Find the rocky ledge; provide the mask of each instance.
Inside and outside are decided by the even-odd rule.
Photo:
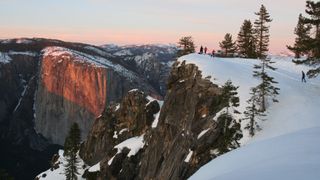
[[[141,91],[136,90],[130,91],[120,104],[115,104],[108,107],[100,118],[96,119],[87,139],[81,146],[80,155],[83,160],[90,166],[99,166],[95,172],[89,170],[85,171],[83,177],[90,179],[186,179],[190,176],[203,165],[220,154],[219,150],[225,143],[227,134],[224,128],[225,122],[219,118],[214,117],[223,108],[221,101],[221,89],[207,78],[202,78],[201,72],[196,65],[176,62],[173,66],[167,85],[168,90],[159,117],[155,115],[159,110],[159,105],[157,101],[153,100]],[[229,127],[233,133],[232,135],[240,135],[236,133],[240,125],[236,123]]]

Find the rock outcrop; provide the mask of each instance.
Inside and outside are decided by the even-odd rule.
[[[102,159],[107,157],[111,157],[115,154],[112,154],[114,146],[131,137],[139,136],[145,133],[150,128],[152,123],[154,119],[153,115],[157,113],[160,109],[158,102],[155,100],[148,100],[146,94],[138,90],[132,90],[124,97],[121,103],[112,105],[107,108],[102,115],[102,116],[97,119],[96,120],[91,130],[87,139],[82,146],[80,152],[80,156],[90,165],[94,165]]]
[[[221,89],[207,78],[202,78],[201,73],[195,65],[176,62],[173,66],[167,85],[168,90],[161,110],[159,119],[155,119],[154,115],[158,109],[157,101],[147,102],[144,93],[138,91],[130,92],[122,101],[120,105],[114,105],[107,108],[102,117],[96,120],[91,131],[87,139],[81,146],[80,155],[89,166],[100,162],[100,171],[91,176],[88,170],[84,175],[89,178],[94,176],[97,179],[186,179],[203,165],[215,157],[219,154],[218,149],[225,137],[224,128],[224,122],[213,120],[217,113],[222,109],[221,96]],[[132,146],[133,142],[137,144],[142,142],[132,140],[143,137],[143,144]],[[155,120],[159,120],[156,128],[149,125]],[[119,150],[119,146],[123,146],[124,144],[128,145]]]
[[[218,123],[212,119],[218,111],[222,108],[219,103],[219,99],[220,89],[208,79],[203,79],[201,73],[195,65],[182,63],[181,65],[177,64],[172,69],[168,84],[168,91],[161,112],[158,126],[155,130],[150,132],[146,137],[148,145],[141,160],[141,164],[138,179],[185,179],[204,164],[216,156],[213,152],[217,147],[217,139],[223,135],[218,128]],[[207,130],[203,136],[199,138],[200,132]]]

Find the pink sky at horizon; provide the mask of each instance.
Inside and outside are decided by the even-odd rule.
[[[236,41],[237,34],[244,19],[249,19],[253,22],[255,18],[254,12],[258,11],[261,4],[265,4],[271,16],[274,21],[270,25],[270,53],[288,52],[286,45],[292,44],[295,37],[293,33],[294,27],[296,26],[298,14],[304,11],[304,1],[296,0],[292,1],[288,0],[283,0],[276,2],[273,0],[244,0],[240,2],[237,0],[231,0],[224,2],[217,0],[143,0],[130,1],[128,0],[70,0],[66,1],[60,0],[56,0],[55,3],[49,1],[35,0],[29,0],[28,2],[21,0],[4,0],[0,2],[0,18],[3,22],[0,26],[0,39],[16,38],[25,37],[29,38],[36,37],[56,39],[67,41],[88,43],[96,45],[109,44],[111,43],[120,45],[133,44],[152,44],[156,43],[167,44],[176,44],[181,36],[191,36],[193,37],[197,47],[206,46],[210,49],[219,49],[219,42],[223,40],[225,33],[231,33]],[[186,16],[185,12],[189,12]],[[59,5],[63,3],[64,6]]]
[[[90,32],[78,34],[68,33],[64,32],[60,32],[34,33],[33,29],[29,32],[25,30],[24,33],[11,33],[15,30],[13,29],[7,32],[1,31],[0,39],[21,38],[41,38],[56,39],[65,41],[86,43],[95,45],[114,44],[118,45],[141,44],[177,44],[180,37],[192,35],[198,49],[201,45],[207,47],[210,49],[219,49],[219,43],[223,38],[225,34],[213,34],[199,33],[189,34],[187,33],[181,34],[170,32],[112,32],[108,30],[101,30],[98,32]],[[287,39],[271,39],[269,48],[271,53],[289,52],[285,47],[293,43],[295,37]],[[236,34],[232,36],[235,40]],[[154,38],[158,37],[159,39]]]

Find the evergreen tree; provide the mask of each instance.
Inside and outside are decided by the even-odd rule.
[[[269,26],[266,25],[266,23],[271,22],[270,16],[266,9],[262,4],[259,13],[255,13],[258,17],[254,24],[255,24],[255,28],[257,43],[257,56],[260,60],[260,64],[254,66],[254,72],[253,76],[258,78],[262,81],[261,82],[257,87],[259,92],[260,99],[259,103],[261,112],[266,110],[266,100],[268,96],[272,97],[274,102],[278,102],[275,98],[275,96],[279,94],[278,92],[279,88],[278,88],[273,85],[277,83],[276,80],[275,82],[273,77],[269,76],[266,71],[268,69],[272,70],[276,70],[276,68],[272,67],[271,64],[273,63],[270,58],[267,58],[268,47],[269,43]]]
[[[229,112],[229,108],[232,107],[238,107],[239,105],[239,97],[237,95],[237,90],[239,87],[234,86],[231,81],[232,80],[229,80],[223,85],[222,90],[222,96],[221,94],[223,104],[226,108],[226,114],[227,116],[231,116]],[[228,128],[227,121],[225,121],[224,133],[227,129]]]
[[[225,36],[223,41],[219,43],[221,49],[224,50],[224,55],[227,56],[230,54],[231,54],[235,53],[236,49],[236,44],[237,43],[233,42],[232,37],[232,35],[228,33]]]
[[[238,107],[239,105],[239,97],[237,95],[237,89],[240,88],[233,85],[231,80],[228,80],[222,87],[222,94],[221,94],[223,105],[227,108],[227,112],[229,115],[229,107]]]
[[[311,26],[309,25],[305,25],[303,22],[303,18],[301,13],[299,16],[299,18],[298,23],[294,31],[294,32],[297,37],[296,37],[294,46],[287,46],[288,49],[295,53],[295,57],[298,58],[300,58],[302,54],[304,54],[308,53],[308,50],[307,45],[310,41],[310,34]]]
[[[178,49],[179,47],[178,55],[179,57],[185,55],[192,53],[196,52],[195,51],[195,47],[193,39],[191,36],[186,36],[188,37],[184,37],[180,38],[180,39],[178,43]]]
[[[319,67],[320,61],[320,1],[316,2],[314,2],[309,0],[307,1],[306,2],[306,9],[305,11],[308,16],[309,17],[303,17],[299,18],[299,22],[300,20],[305,25],[305,29],[303,29],[303,30],[308,32],[310,27],[310,34],[312,35],[306,35],[305,39],[307,40],[302,41],[303,47],[302,45],[304,51],[308,52],[308,59],[301,61],[293,61],[299,64],[304,63],[302,64],[312,65],[314,68],[308,71],[307,74],[309,78],[317,77],[320,73],[320,65]]]
[[[235,120],[232,116],[226,114],[226,113],[221,115],[220,115],[217,120],[218,124],[218,128],[220,129],[223,134],[223,136],[222,137],[217,139],[218,148],[219,152],[220,155],[230,151],[230,150],[238,148],[240,145],[238,141],[243,137],[240,123]],[[226,124],[228,128],[226,129],[225,130]]]
[[[245,129],[249,129],[249,134],[254,137],[255,131],[260,129],[259,125],[257,123],[257,119],[261,119],[261,118],[266,115],[262,112],[260,110],[258,106],[258,102],[260,101],[259,90],[260,89],[255,88],[251,88],[250,96],[251,94],[251,96],[249,100],[247,101],[248,105],[246,108],[246,111],[244,112],[245,118],[242,120],[249,120],[249,122]]]
[[[239,98],[237,95],[237,91],[238,87],[234,86],[230,80],[229,80],[223,85],[222,89],[221,98],[222,106],[226,107],[226,112],[220,115],[217,120],[219,129],[223,132],[223,138],[219,139],[217,143],[219,144],[218,149],[220,154],[226,153],[232,149],[238,148],[240,144],[238,142],[242,137],[241,126],[239,122],[235,119],[229,111],[230,107],[234,108],[239,106]],[[235,114],[239,112],[234,109]]]
[[[314,2],[309,0],[307,1],[306,2],[306,11],[305,11],[308,15],[310,17],[305,17],[303,18],[303,22],[310,25],[314,28],[314,37],[310,39],[310,43],[308,45],[311,50],[312,54],[312,57],[318,58],[319,60],[320,56],[320,1],[316,2]],[[317,60],[318,62],[320,61],[318,60]]]
[[[78,169],[78,165],[79,161],[77,158],[77,153],[80,147],[81,134],[80,129],[77,123],[73,123],[69,131],[68,135],[65,140],[64,149],[64,154],[66,158],[67,162],[67,163],[65,166],[66,179],[69,180],[75,180],[77,179]]]
[[[76,153],[72,153],[66,156],[66,158],[67,164],[65,166],[66,170],[65,168],[66,180],[77,180],[77,175],[79,174],[78,171],[78,167],[79,161],[77,157],[77,154]]]
[[[238,36],[237,42],[238,50],[239,54],[243,57],[250,58],[256,58],[256,48],[254,34],[254,30],[252,24],[250,20],[244,20],[243,24],[240,29],[240,33],[239,31]]]
[[[260,11],[256,13],[255,14],[259,17],[255,20],[254,24],[255,30],[255,36],[257,47],[256,54],[257,52],[257,57],[260,59],[265,59],[267,56],[268,49],[269,43],[269,26],[267,26],[267,23],[271,22],[272,20],[264,5],[261,5]]]
[[[266,69],[276,70],[276,68],[272,67],[271,64],[273,63],[270,58],[265,58],[262,62],[261,60],[259,65],[254,65],[254,67],[253,76],[260,79],[261,81],[261,83],[256,87],[258,90],[260,98],[259,101],[257,101],[260,107],[260,111],[262,111],[262,112],[266,110],[266,106],[267,100],[266,102],[267,97],[272,97],[273,102],[278,102],[278,99],[277,101],[276,96],[280,93],[277,91],[281,90],[273,85],[279,83],[275,81],[273,77],[269,76],[267,72],[266,73]]]

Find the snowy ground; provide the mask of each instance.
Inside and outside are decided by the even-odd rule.
[[[59,150],[58,155],[59,153],[59,157],[58,161],[59,163],[59,168],[52,171],[50,169],[46,171],[41,173],[37,176],[39,179],[40,180],[64,180],[66,179],[65,174],[65,166],[67,163],[67,162],[63,155],[64,151],[63,150]],[[83,178],[81,177],[85,170],[86,169],[80,168],[78,170],[77,180],[83,180]],[[79,166],[78,167],[82,167],[86,164],[79,158],[78,157],[79,162]],[[94,165],[92,168],[96,168]],[[94,172],[94,169],[93,170]]]
[[[320,78],[307,80],[307,83],[301,83],[301,70],[305,72],[310,68],[305,66],[297,66],[290,61],[293,58],[272,56],[272,59],[277,62],[273,65],[278,68],[277,71],[269,73],[279,82],[280,94],[278,97],[279,103],[270,103],[268,109],[268,115],[266,121],[259,122],[263,129],[253,138],[249,138],[247,131],[243,131],[245,136],[241,142],[243,147],[219,157],[209,163],[198,171],[191,179],[298,179],[320,179],[320,146],[317,142],[320,135],[320,114],[319,110],[320,104]],[[252,77],[253,66],[258,60],[233,58],[213,58],[207,55],[190,54],[179,59],[180,61],[185,60],[189,63],[194,63],[202,70],[204,76],[212,76],[212,81],[217,84],[222,85],[229,79],[236,85],[239,86],[240,106],[238,109],[242,113],[247,105],[246,101],[249,97],[249,89],[257,85],[258,81]],[[243,127],[247,122],[242,122]]]

